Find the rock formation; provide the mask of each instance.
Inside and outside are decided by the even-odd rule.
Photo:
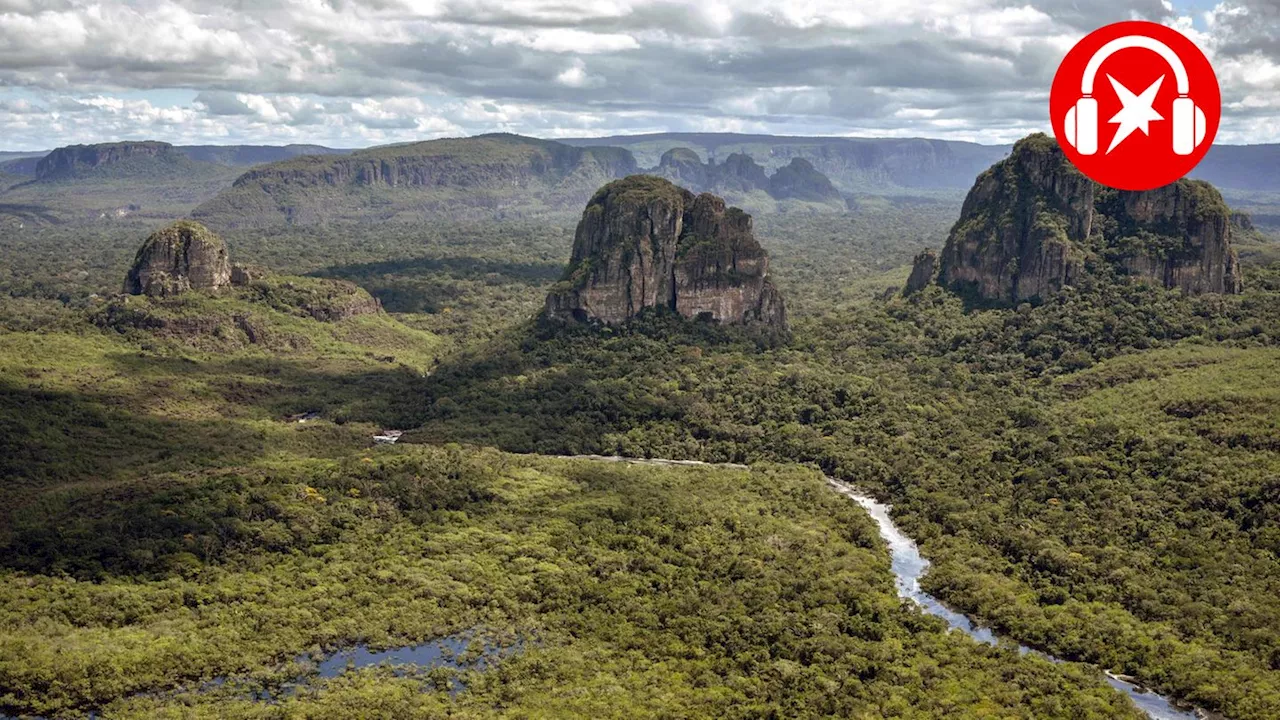
[[[1230,211],[1218,191],[1205,181],[1184,179],[1157,189],[1141,192],[1127,192],[1101,188],[1096,207],[1099,221],[1107,238],[1106,255],[1126,273],[1171,288],[1178,288],[1187,294],[1219,293],[1236,294],[1243,288],[1237,254],[1230,241]]]
[[[231,284],[232,272],[226,247],[222,240],[202,225],[191,221],[181,221],[150,235],[139,250],[125,280],[124,292],[135,295],[170,296],[193,289],[218,289]]]
[[[794,157],[789,164],[780,168],[771,176],[749,155],[741,152],[730,154],[721,164],[711,160],[704,164],[696,152],[688,148],[676,147],[663,154],[658,165],[649,172],[695,192],[742,195],[761,191],[776,199],[793,199],[814,202],[844,204],[841,195],[828,178],[820,172],[807,160]]]
[[[663,179],[650,176],[633,176],[604,185],[590,200],[577,227],[571,261],[563,280],[552,288],[546,302],[546,314],[553,319],[621,324],[649,307],[667,307],[685,317],[711,320],[726,324],[759,323],[781,330],[787,329],[783,299],[768,278],[768,257],[753,236],[751,217],[739,209],[725,206],[723,199],[707,193],[696,195]]]
[[[904,295],[910,295],[916,293],[933,283],[937,274],[938,257],[936,252],[930,248],[915,256],[911,273],[904,289]]]
[[[35,176],[40,180],[55,180],[73,177],[101,167],[120,164],[132,160],[155,158],[166,158],[177,161],[186,159],[170,143],[152,141],[67,146],[57,149],[38,161]]]
[[[770,179],[769,192],[774,198],[781,199],[791,198],[815,202],[841,201],[841,195],[828,178],[820,172],[807,160],[800,158],[793,158],[789,164],[778,169]]]
[[[687,148],[679,147],[668,150],[663,154],[653,174],[666,178],[683,187],[700,188],[705,188],[709,186],[708,169],[696,152]]]
[[[1205,182],[1185,180],[1147,192],[1118,191],[1095,185],[1074,168],[1054,141],[1041,133],[1019,140],[1008,157],[981,174],[970,191],[940,257],[938,283],[984,304],[1009,305],[1045,297],[1076,281],[1090,257],[1113,264],[1117,271],[1192,293],[1213,292],[1240,292],[1238,264],[1228,236],[1229,213],[1218,192]]]

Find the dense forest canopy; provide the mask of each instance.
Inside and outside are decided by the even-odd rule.
[[[883,498],[933,563],[927,589],[1013,638],[1067,659],[1091,662],[1237,720],[1280,713],[1280,424],[1274,379],[1280,367],[1280,272],[1264,195],[1227,196],[1255,213],[1257,229],[1236,239],[1246,271],[1243,295],[1192,297],[1131,281],[1102,262],[1086,280],[1040,303],[979,312],[937,286],[903,299],[897,292],[917,251],[942,245],[960,207],[957,193],[860,197],[848,213],[765,213],[754,220],[793,325],[788,343],[762,343],[747,333],[651,312],[625,328],[547,327],[536,315],[567,261],[576,217],[225,231],[232,260],[271,269],[273,278],[218,295],[120,299],[117,294],[139,242],[163,223],[154,217],[7,226],[0,238],[0,601],[0,711],[63,717],[102,708],[109,717],[490,716],[548,713],[574,717],[1138,717],[1084,665],[1051,663],[970,642],[896,599],[886,557],[867,516],[821,484],[825,472]],[[289,682],[324,652],[359,643],[388,648],[464,631],[519,650],[488,671],[366,669],[308,683],[275,707],[253,702],[254,694]],[[386,312],[324,322],[304,310],[318,281],[351,280],[378,299]],[[611,466],[506,453],[607,454],[749,463],[752,471]],[[372,436],[390,428],[407,431],[395,446],[374,445]],[[469,689],[450,696],[454,675]]]

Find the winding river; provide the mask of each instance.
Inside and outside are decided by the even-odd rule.
[[[890,516],[890,507],[858,492],[846,484],[827,477],[827,482],[838,492],[856,502],[866,510],[876,522],[881,535],[889,547],[892,569],[895,576],[898,593],[901,597],[910,599],[928,613],[943,619],[953,628],[958,629],[984,643],[995,645],[999,639],[990,629],[976,625],[970,618],[947,607],[920,588],[920,580],[928,568],[929,562],[921,556],[915,542],[898,528]],[[1188,708],[1165,697],[1123,680],[1109,673],[1105,673],[1106,680],[1110,686],[1127,695],[1136,706],[1154,720],[1195,720],[1210,717],[1202,711]],[[1033,653],[1058,663],[1056,658],[1018,644],[1019,653]]]
[[[920,582],[930,563],[921,556],[915,542],[898,528],[890,516],[890,507],[858,491],[849,485],[828,477],[827,482],[834,490],[857,503],[866,510],[875,521],[881,536],[888,546],[899,595],[912,601],[927,613],[944,619],[952,628],[957,629],[984,643],[996,645],[999,639],[992,630],[975,624],[970,618],[947,607],[939,600],[921,589]],[[1153,720],[1226,720],[1219,716],[1189,707],[1104,671],[1107,684],[1130,698],[1133,703]],[[616,456],[584,455],[570,458],[670,466],[712,465],[716,467],[747,470],[747,465],[703,463],[699,461],[627,458]],[[1060,662],[1057,658],[1019,644],[1017,649],[1024,654],[1035,654],[1055,662]]]

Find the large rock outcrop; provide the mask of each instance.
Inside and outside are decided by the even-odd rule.
[[[789,164],[780,168],[770,177],[769,192],[774,198],[783,199],[791,198],[799,200],[824,203],[841,200],[841,195],[828,178],[820,172],[807,160],[800,158],[793,158]]]
[[[1143,193],[1100,189],[1097,203],[1098,219],[1107,240],[1106,255],[1126,273],[1191,294],[1215,293],[1236,294],[1242,290],[1242,279],[1236,252],[1231,243],[1231,213],[1219,192],[1204,180],[1183,180]]]
[[[787,329],[784,301],[768,277],[768,256],[753,236],[751,217],[736,207],[727,207],[720,197],[706,193],[697,195],[655,176],[633,176],[604,185],[590,200],[577,227],[571,261],[563,281],[554,286],[545,303],[549,318],[570,321],[596,321],[608,324],[622,324],[646,308],[665,306],[687,318],[706,319],[727,324],[759,323],[781,330]]]
[[[693,191],[744,196],[760,192],[778,200],[792,199],[818,203],[844,205],[842,197],[830,180],[805,159],[793,158],[790,163],[777,169],[772,176],[748,154],[740,152],[730,154],[720,163],[710,160],[704,164],[698,154],[690,148],[678,147],[669,150],[663,154],[657,166],[649,172]]]
[[[1097,185],[1077,171],[1050,137],[1038,133],[1016,143],[1010,156],[981,174],[970,191],[940,257],[938,283],[983,304],[1008,305],[1041,299],[1078,280],[1090,260],[1110,264],[1119,272],[1192,293],[1214,292],[1231,293],[1240,292],[1238,261],[1229,239],[1229,212],[1219,193],[1204,181],[1184,180],[1147,192],[1119,191]]]
[[[991,302],[1013,303],[1046,295],[1073,281],[1083,266],[1084,244],[1092,229],[1094,184],[1074,167],[1051,138],[1039,133],[1016,143],[1011,154],[980,175],[965,200],[959,221],[955,224],[940,258],[939,282],[953,290]]]
[[[222,240],[202,225],[191,221],[180,221],[149,236],[139,250],[124,282],[124,292],[132,295],[170,296],[194,289],[217,289],[230,285],[232,280],[232,271],[226,247]]]

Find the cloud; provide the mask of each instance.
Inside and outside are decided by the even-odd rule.
[[[727,130],[813,134],[927,135],[1000,143],[1046,126],[1047,90],[1058,61],[1073,43],[1098,24],[1141,17],[1178,26],[1204,47],[1219,69],[1227,111],[1221,137],[1233,140],[1280,140],[1272,115],[1280,108],[1280,10],[1273,1],[1228,0],[1195,13],[1161,0],[948,0],[865,3],[842,0],[606,0],[572,3],[555,0],[266,0],[238,4],[211,0],[0,0],[0,124],[9,147],[47,147],[67,142],[153,135],[162,139],[325,142],[352,145],[501,130],[549,136],[669,130]],[[41,125],[40,112],[60,114]]]

